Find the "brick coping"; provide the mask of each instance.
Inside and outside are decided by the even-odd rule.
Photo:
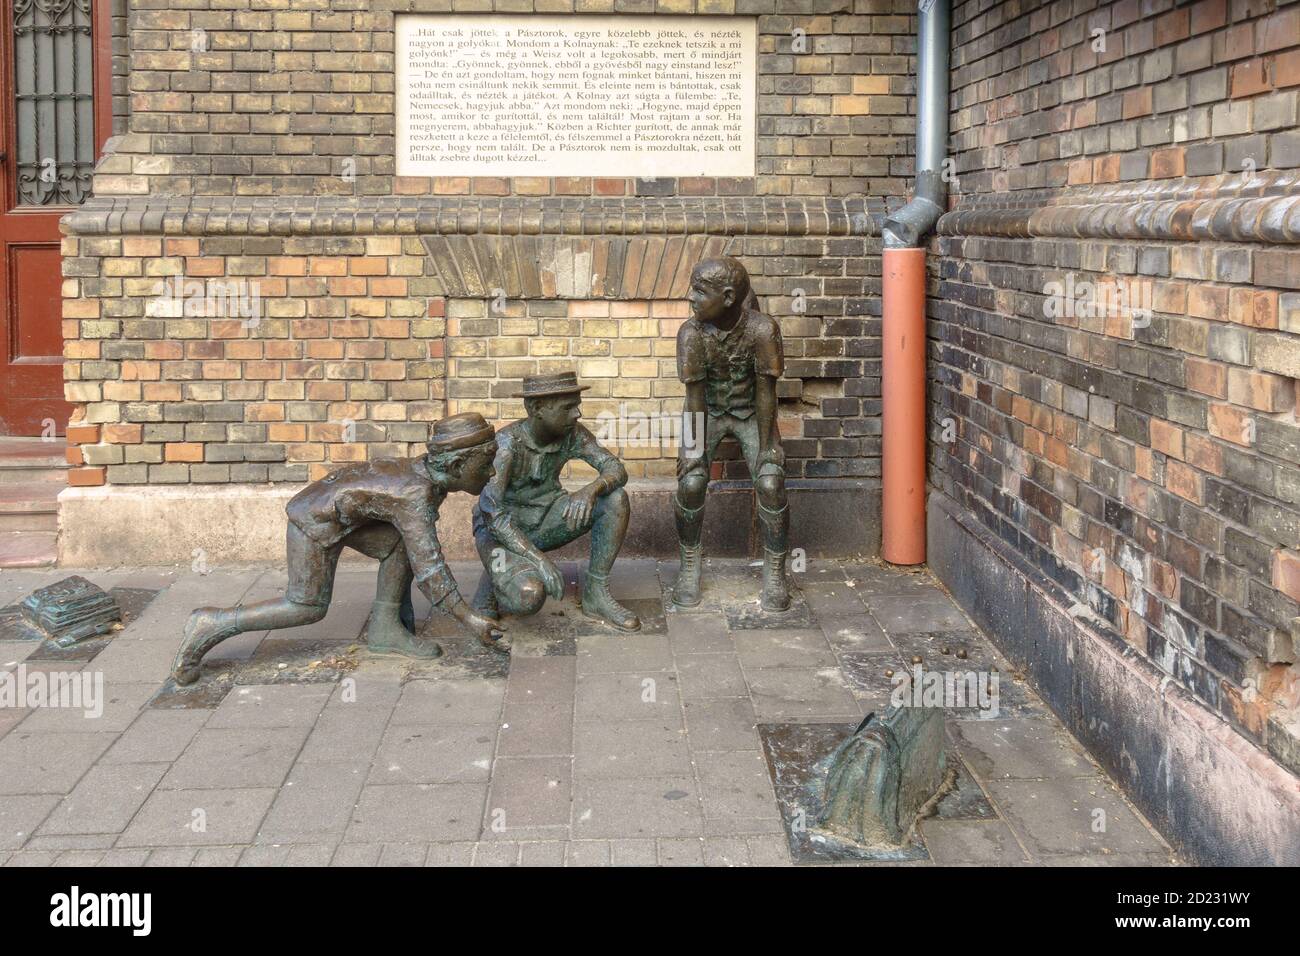
[[[940,235],[986,235],[1008,237],[1049,237],[1181,241],[1238,241],[1283,244],[1300,242],[1300,172],[1267,171],[1250,176],[1231,174],[1205,178],[1113,184],[1032,197],[961,197],[962,205],[942,216],[936,229]]]
[[[87,236],[126,234],[274,236],[491,234],[498,235],[619,235],[674,234],[810,236],[878,236],[885,209],[879,200],[781,197],[740,198],[574,197],[285,197],[268,201],[265,197],[139,197],[93,198],[59,222],[64,235]]]

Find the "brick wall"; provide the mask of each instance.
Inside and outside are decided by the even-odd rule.
[[[66,395],[78,406],[73,440],[79,443],[77,485],[291,482],[313,479],[344,462],[420,452],[432,419],[471,407],[500,422],[522,415],[522,403],[509,399],[526,373],[573,367],[590,390],[589,417],[631,401],[637,412],[671,413],[680,394],[673,354],[691,267],[699,258],[730,252],[746,261],[766,306],[781,318],[788,372],[778,388],[790,475],[811,478],[863,477],[879,474],[879,319],[870,316],[879,288],[879,249],[863,236],[704,236],[248,236],[211,236],[206,221],[190,236],[123,235],[69,236],[63,240]],[[628,446],[633,475],[669,477],[671,455]],[[718,477],[745,475],[743,461],[719,463]],[[826,231],[849,231],[857,214],[843,213]]]
[[[721,195],[898,196],[905,192],[911,127],[908,106],[913,25],[907,0],[840,0],[836,2],[751,0],[534,0],[270,0],[242,10],[214,1],[132,4],[130,17],[131,127],[96,182],[100,196],[149,194],[275,196],[298,195]],[[396,12],[452,13],[702,14],[758,17],[758,176],[739,179],[658,178],[650,180],[563,178],[395,179],[394,17]]]
[[[931,482],[1023,553],[1178,683],[1297,770],[1294,640],[1300,642],[1300,425],[1296,417],[1300,370],[1300,181],[1296,115],[1300,81],[1300,7],[1202,0],[1194,3],[1059,3],[1026,11],[1020,3],[960,4],[954,12],[952,141],[957,173],[955,204],[932,247]],[[1115,282],[1129,297],[1091,308]]]

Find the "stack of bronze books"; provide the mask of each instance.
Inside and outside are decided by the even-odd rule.
[[[73,576],[34,591],[22,603],[22,615],[32,624],[40,629],[58,646],[67,647],[82,640],[111,630],[116,622],[121,621],[121,611],[114,599],[105,591],[81,576]]]

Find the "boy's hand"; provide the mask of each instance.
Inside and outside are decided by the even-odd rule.
[[[570,495],[563,512],[565,521],[570,530],[576,530],[584,525],[589,519],[595,504],[597,494],[595,486],[588,486]]]
[[[551,560],[543,556],[537,564],[537,569],[541,576],[547,594],[555,600],[560,600],[564,597],[565,582],[562,574]]]
[[[470,609],[461,620],[462,625],[474,634],[480,642],[489,647],[493,647],[507,627],[499,621],[495,621],[481,615]]]

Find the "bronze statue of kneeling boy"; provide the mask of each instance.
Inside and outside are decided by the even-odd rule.
[[[176,684],[189,685],[198,679],[203,655],[226,639],[243,632],[286,628],[314,623],[325,617],[331,600],[336,567],[343,548],[348,547],[380,560],[377,589],[366,636],[370,651],[430,660],[442,654],[438,643],[416,637],[410,588],[413,580],[436,607],[455,618],[486,645],[501,650],[500,625],[474,612],[461,596],[444,559],[435,526],[441,504],[452,491],[478,494],[492,477],[497,446],[493,427],[477,413],[464,413],[435,422],[426,455],[415,458],[386,458],[344,466],[307,486],[287,503],[287,544],[288,586],[283,598],[230,608],[200,607],[193,612],[185,628],[185,640],[173,666]]]
[[[615,600],[608,588],[608,576],[623,542],[630,517],[630,504],[624,488],[628,473],[616,456],[601,446],[593,434],[580,424],[580,393],[590,386],[579,386],[572,371],[524,377],[522,394],[528,417],[500,429],[494,477],[484,489],[474,510],[475,543],[485,568],[473,608],[494,619],[501,613],[528,615],[539,611],[548,595],[558,600],[564,593],[564,577],[545,553],[591,532],[591,552],[581,604],[583,613],[627,632],[640,629],[639,617]],[[598,477],[578,491],[566,493],[558,479],[565,462],[580,458],[598,471]]]

